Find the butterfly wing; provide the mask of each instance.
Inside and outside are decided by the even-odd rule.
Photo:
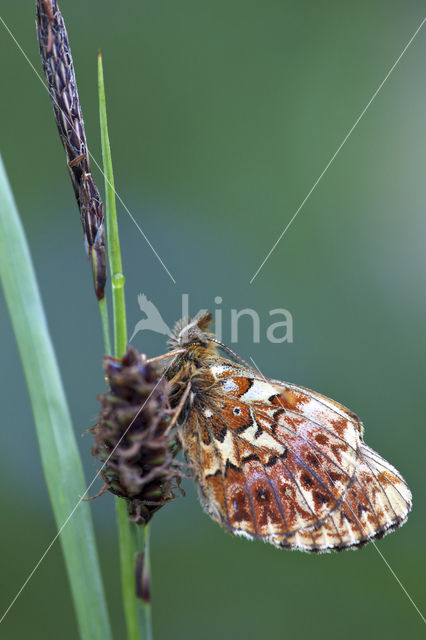
[[[362,438],[362,425],[357,416],[341,405],[310,390],[294,385],[263,379],[250,370],[237,367],[230,362],[223,364],[213,364],[200,375],[204,381],[202,394],[195,391],[192,407],[186,421],[180,428],[180,435],[186,457],[192,467],[203,506],[213,519],[233,533],[270,542],[278,546],[313,551],[324,551],[358,546],[404,523],[411,506],[411,493],[398,471],[365,444]]]

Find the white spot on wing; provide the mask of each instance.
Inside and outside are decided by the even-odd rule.
[[[254,380],[252,386],[248,390],[241,398],[242,400],[247,401],[266,401],[270,396],[274,395],[278,392],[275,387],[269,383],[258,380]]]
[[[234,534],[245,538],[249,540],[253,540],[254,538],[254,536],[245,531],[241,529],[234,529],[233,532]]]
[[[234,437],[232,433],[228,429],[227,431],[224,440],[219,446],[220,454],[224,461],[228,460],[235,465],[238,465],[239,462],[235,454]]]
[[[237,390],[238,388],[237,384],[231,379],[227,379],[222,383],[222,387],[225,392],[233,392]]]

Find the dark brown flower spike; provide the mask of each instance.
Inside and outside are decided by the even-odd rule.
[[[175,491],[183,474],[175,457],[179,447],[172,429],[174,411],[170,409],[169,398],[170,388],[168,383],[151,364],[144,362],[136,350],[130,346],[121,360],[107,356],[104,359],[104,367],[110,391],[98,397],[102,405],[98,424],[92,428],[95,438],[95,444],[92,451],[104,464],[101,474],[109,491],[127,500],[130,519],[139,524],[146,524],[160,507],[175,497]]]
[[[99,300],[103,298],[106,279],[106,267],[103,206],[98,190],[91,174],[88,150],[73,63],[66,28],[56,0],[37,0],[37,33],[44,71],[58,129],[66,154],[70,175],[80,212],[87,254],[93,270],[95,292]]]

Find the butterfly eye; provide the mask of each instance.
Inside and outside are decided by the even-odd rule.
[[[241,411],[242,410],[238,407],[234,407],[233,412],[233,414],[237,416],[240,415]]]

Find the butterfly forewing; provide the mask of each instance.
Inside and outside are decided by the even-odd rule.
[[[193,470],[203,506],[214,519],[235,534],[262,539],[278,546],[320,551],[359,545],[376,536],[380,536],[403,522],[410,508],[410,492],[402,477],[393,467],[363,443],[361,422],[354,414],[339,404],[303,387],[264,379],[253,371],[221,358],[208,356],[193,381],[193,401],[187,418],[180,427],[180,436],[186,456]]]

